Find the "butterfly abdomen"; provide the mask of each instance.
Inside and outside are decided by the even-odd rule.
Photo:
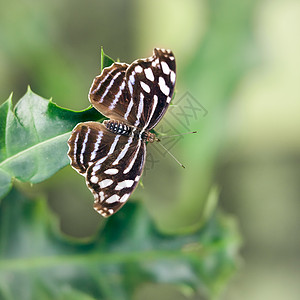
[[[116,120],[105,120],[103,123],[106,128],[110,131],[116,134],[119,134],[129,136],[129,135],[132,131],[132,127],[129,126],[123,123]]]

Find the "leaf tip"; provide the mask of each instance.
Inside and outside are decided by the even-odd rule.
[[[33,93],[29,84],[27,87],[27,92],[25,93],[29,94]]]
[[[12,104],[13,92],[11,92],[7,100],[8,101],[11,106]]]
[[[105,53],[103,49],[103,46],[101,46],[101,73],[102,71],[105,67],[107,67],[111,66],[114,62],[114,60]]]
[[[100,51],[100,71],[101,73],[104,67],[104,57],[105,55],[104,50],[102,45],[101,44]]]
[[[0,107],[3,107],[7,105],[9,110],[13,111],[12,110],[12,106],[13,106],[12,100],[13,96],[13,92],[12,91],[6,101],[1,104]]]

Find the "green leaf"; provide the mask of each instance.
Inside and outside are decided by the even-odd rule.
[[[69,163],[67,156],[67,141],[74,126],[78,123],[84,121],[98,120],[104,117],[92,107],[88,109],[80,112],[76,112],[58,107],[56,104],[37,95],[29,89],[13,110],[12,105],[12,96],[0,106],[0,123],[1,127],[0,144],[0,197],[6,194],[9,190],[11,186],[11,179],[14,178],[24,182],[38,183],[48,178],[60,169]]]
[[[101,47],[101,73],[103,69],[103,68],[108,67],[114,63],[114,60],[110,57],[104,53],[103,47]]]
[[[213,218],[201,229],[192,234],[171,236],[165,235],[157,231],[145,209],[138,203],[129,203],[117,214],[108,219],[107,223],[95,237],[88,241],[73,240],[63,236],[58,232],[56,223],[47,208],[46,201],[38,200],[30,201],[13,189],[2,202],[0,208],[0,300],[13,299],[32,300],[39,299],[109,299],[132,299],[134,292],[149,283],[162,284],[170,284],[195,295],[199,293],[207,295],[209,299],[219,294],[225,283],[236,268],[236,254],[240,244],[240,240],[233,220],[220,214],[215,214]]]
[[[88,109],[78,112],[62,108],[58,106],[54,103],[43,98],[34,93],[28,88],[27,92],[17,104],[15,108],[12,107],[12,95],[0,107],[0,198],[10,191],[12,184],[12,177],[24,182],[38,183],[48,178],[65,166],[69,164],[69,160],[67,156],[68,147],[67,142],[72,130],[78,123],[86,121],[102,121],[105,117],[93,108],[89,107]],[[114,61],[101,50],[101,60],[103,68],[111,65]]]

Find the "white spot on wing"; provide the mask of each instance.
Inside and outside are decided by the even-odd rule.
[[[174,83],[175,85],[176,75],[174,71],[173,71],[171,71],[170,75],[170,79],[173,85]]]
[[[124,188],[129,188],[133,186],[134,182],[134,180],[125,180],[123,181],[118,183],[118,184],[115,188],[115,190],[120,190]]]
[[[144,70],[146,78],[150,80],[150,81],[154,81],[154,76],[152,71],[151,68],[148,68]]]
[[[119,202],[122,203],[126,202],[128,199],[130,195],[129,192],[128,194],[124,194],[120,199]]]
[[[92,175],[93,175],[101,168],[101,164],[97,165],[95,165],[93,169]]]
[[[115,194],[113,195],[104,201],[107,203],[113,203],[119,201],[120,197],[120,196]]]
[[[120,171],[118,169],[112,168],[114,169],[109,169],[104,171],[104,173],[110,175],[114,175],[118,173]]]
[[[135,179],[136,183],[137,182],[140,180],[140,176],[138,174]]]
[[[109,179],[106,179],[102,180],[100,183],[99,181],[99,185],[101,189],[105,188],[113,183],[113,180]]]
[[[164,95],[165,94],[167,96],[169,96],[170,90],[171,89],[167,86],[165,81],[163,77],[159,77],[159,84],[160,88]]]
[[[150,89],[149,85],[141,81],[141,83],[140,81],[141,86],[145,92],[150,93]]]
[[[168,65],[165,61],[162,61],[161,64],[163,73],[167,75],[169,75],[171,71]]]
[[[101,190],[99,194],[100,198],[100,201],[103,202],[105,198],[104,192],[102,191]]]
[[[143,71],[142,67],[138,65],[138,66],[135,67],[135,72],[137,73],[141,73]]]
[[[97,176],[92,176],[90,179],[91,182],[95,184],[98,183],[99,179]]]

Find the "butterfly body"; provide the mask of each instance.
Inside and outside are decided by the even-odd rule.
[[[141,131],[139,128],[128,125],[117,120],[104,120],[103,123],[107,129],[113,133],[128,136],[132,133],[133,133],[133,138],[136,139],[141,139],[148,142],[153,143],[153,142],[158,140],[155,134],[147,130]]]
[[[68,154],[73,168],[86,178],[87,185],[94,195],[94,209],[105,217],[112,215],[122,207],[136,187],[143,171],[146,153],[146,143],[158,140],[154,133],[149,132],[162,118],[168,108],[174,90],[176,74],[175,58],[170,50],[155,48],[151,57],[134,61],[131,65],[120,63],[114,63],[110,67],[104,68],[101,74],[94,79],[89,94],[89,99],[93,106],[109,119],[102,123],[88,122],[78,124],[73,130],[68,142],[69,146]]]

